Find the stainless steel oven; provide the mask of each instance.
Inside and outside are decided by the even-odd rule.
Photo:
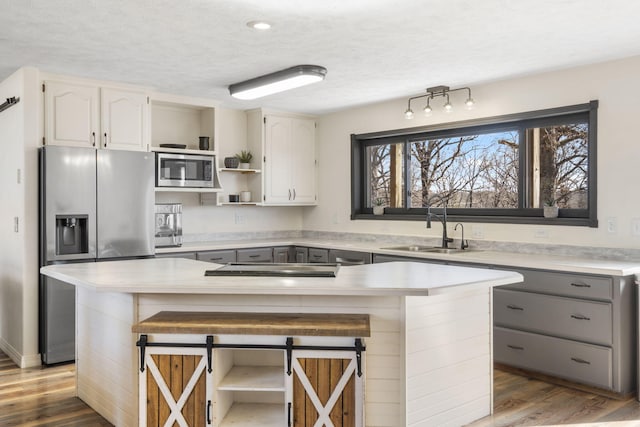
[[[156,155],[156,187],[180,187],[203,188],[214,188],[214,170],[215,166],[214,161],[215,157],[211,156],[192,154],[186,154],[166,153],[158,152]]]

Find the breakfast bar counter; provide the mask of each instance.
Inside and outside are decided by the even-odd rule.
[[[365,385],[363,426],[459,426],[490,414],[492,410],[492,287],[520,282],[521,274],[506,271],[405,262],[340,267],[335,277],[301,277],[205,276],[205,271],[223,266],[198,261],[176,258],[151,259],[43,266],[41,273],[76,286],[76,353],[77,395],[116,426],[138,426],[139,400],[139,350],[135,343],[141,338],[131,328],[160,312],[297,313],[325,314],[329,318],[339,315],[367,315],[370,320],[370,336],[362,337],[366,348],[366,367],[362,370]],[[202,334],[180,335],[168,333],[151,339],[182,342],[206,339]],[[336,337],[294,337],[294,345],[333,343]],[[222,335],[219,342],[247,342],[247,336]],[[254,337],[257,342],[285,341],[286,335]],[[209,425],[224,426],[223,414],[218,414]]]

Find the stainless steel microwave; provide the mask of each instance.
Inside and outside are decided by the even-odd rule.
[[[211,156],[192,154],[180,154],[156,152],[156,187],[173,187],[196,188],[214,188],[214,179],[215,157]]]

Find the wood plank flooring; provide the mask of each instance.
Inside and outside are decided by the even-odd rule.
[[[75,396],[75,365],[71,364],[47,368],[39,368],[19,369],[6,354],[0,352],[0,426],[5,427],[15,426],[26,427],[36,426],[59,427],[99,427],[113,426]]]
[[[626,400],[616,400],[585,392],[571,389],[503,371],[497,369],[494,374],[495,402],[495,414],[473,423],[467,427],[553,426],[578,427],[640,427],[640,404],[634,397]],[[75,396],[75,370],[73,364],[47,368],[19,369],[4,353],[0,352],[0,427],[16,426],[27,427],[37,426],[58,427],[106,427],[112,425]]]
[[[640,403],[634,397],[624,400],[616,400],[590,393],[548,383],[496,369],[494,373],[494,415],[472,423],[468,427],[554,426],[577,427],[640,427]]]

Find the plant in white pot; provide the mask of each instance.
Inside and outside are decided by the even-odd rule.
[[[241,150],[241,152],[236,154],[235,156],[239,161],[239,168],[244,169],[249,169],[250,167],[250,163],[253,157],[252,153],[248,150]]]
[[[558,207],[555,199],[550,199],[545,202],[545,203],[543,207],[543,214],[545,218],[557,218],[559,209]]]
[[[376,215],[380,215],[384,214],[385,202],[386,202],[384,198],[377,198],[374,200],[374,204],[372,208],[373,210],[373,214]]]

